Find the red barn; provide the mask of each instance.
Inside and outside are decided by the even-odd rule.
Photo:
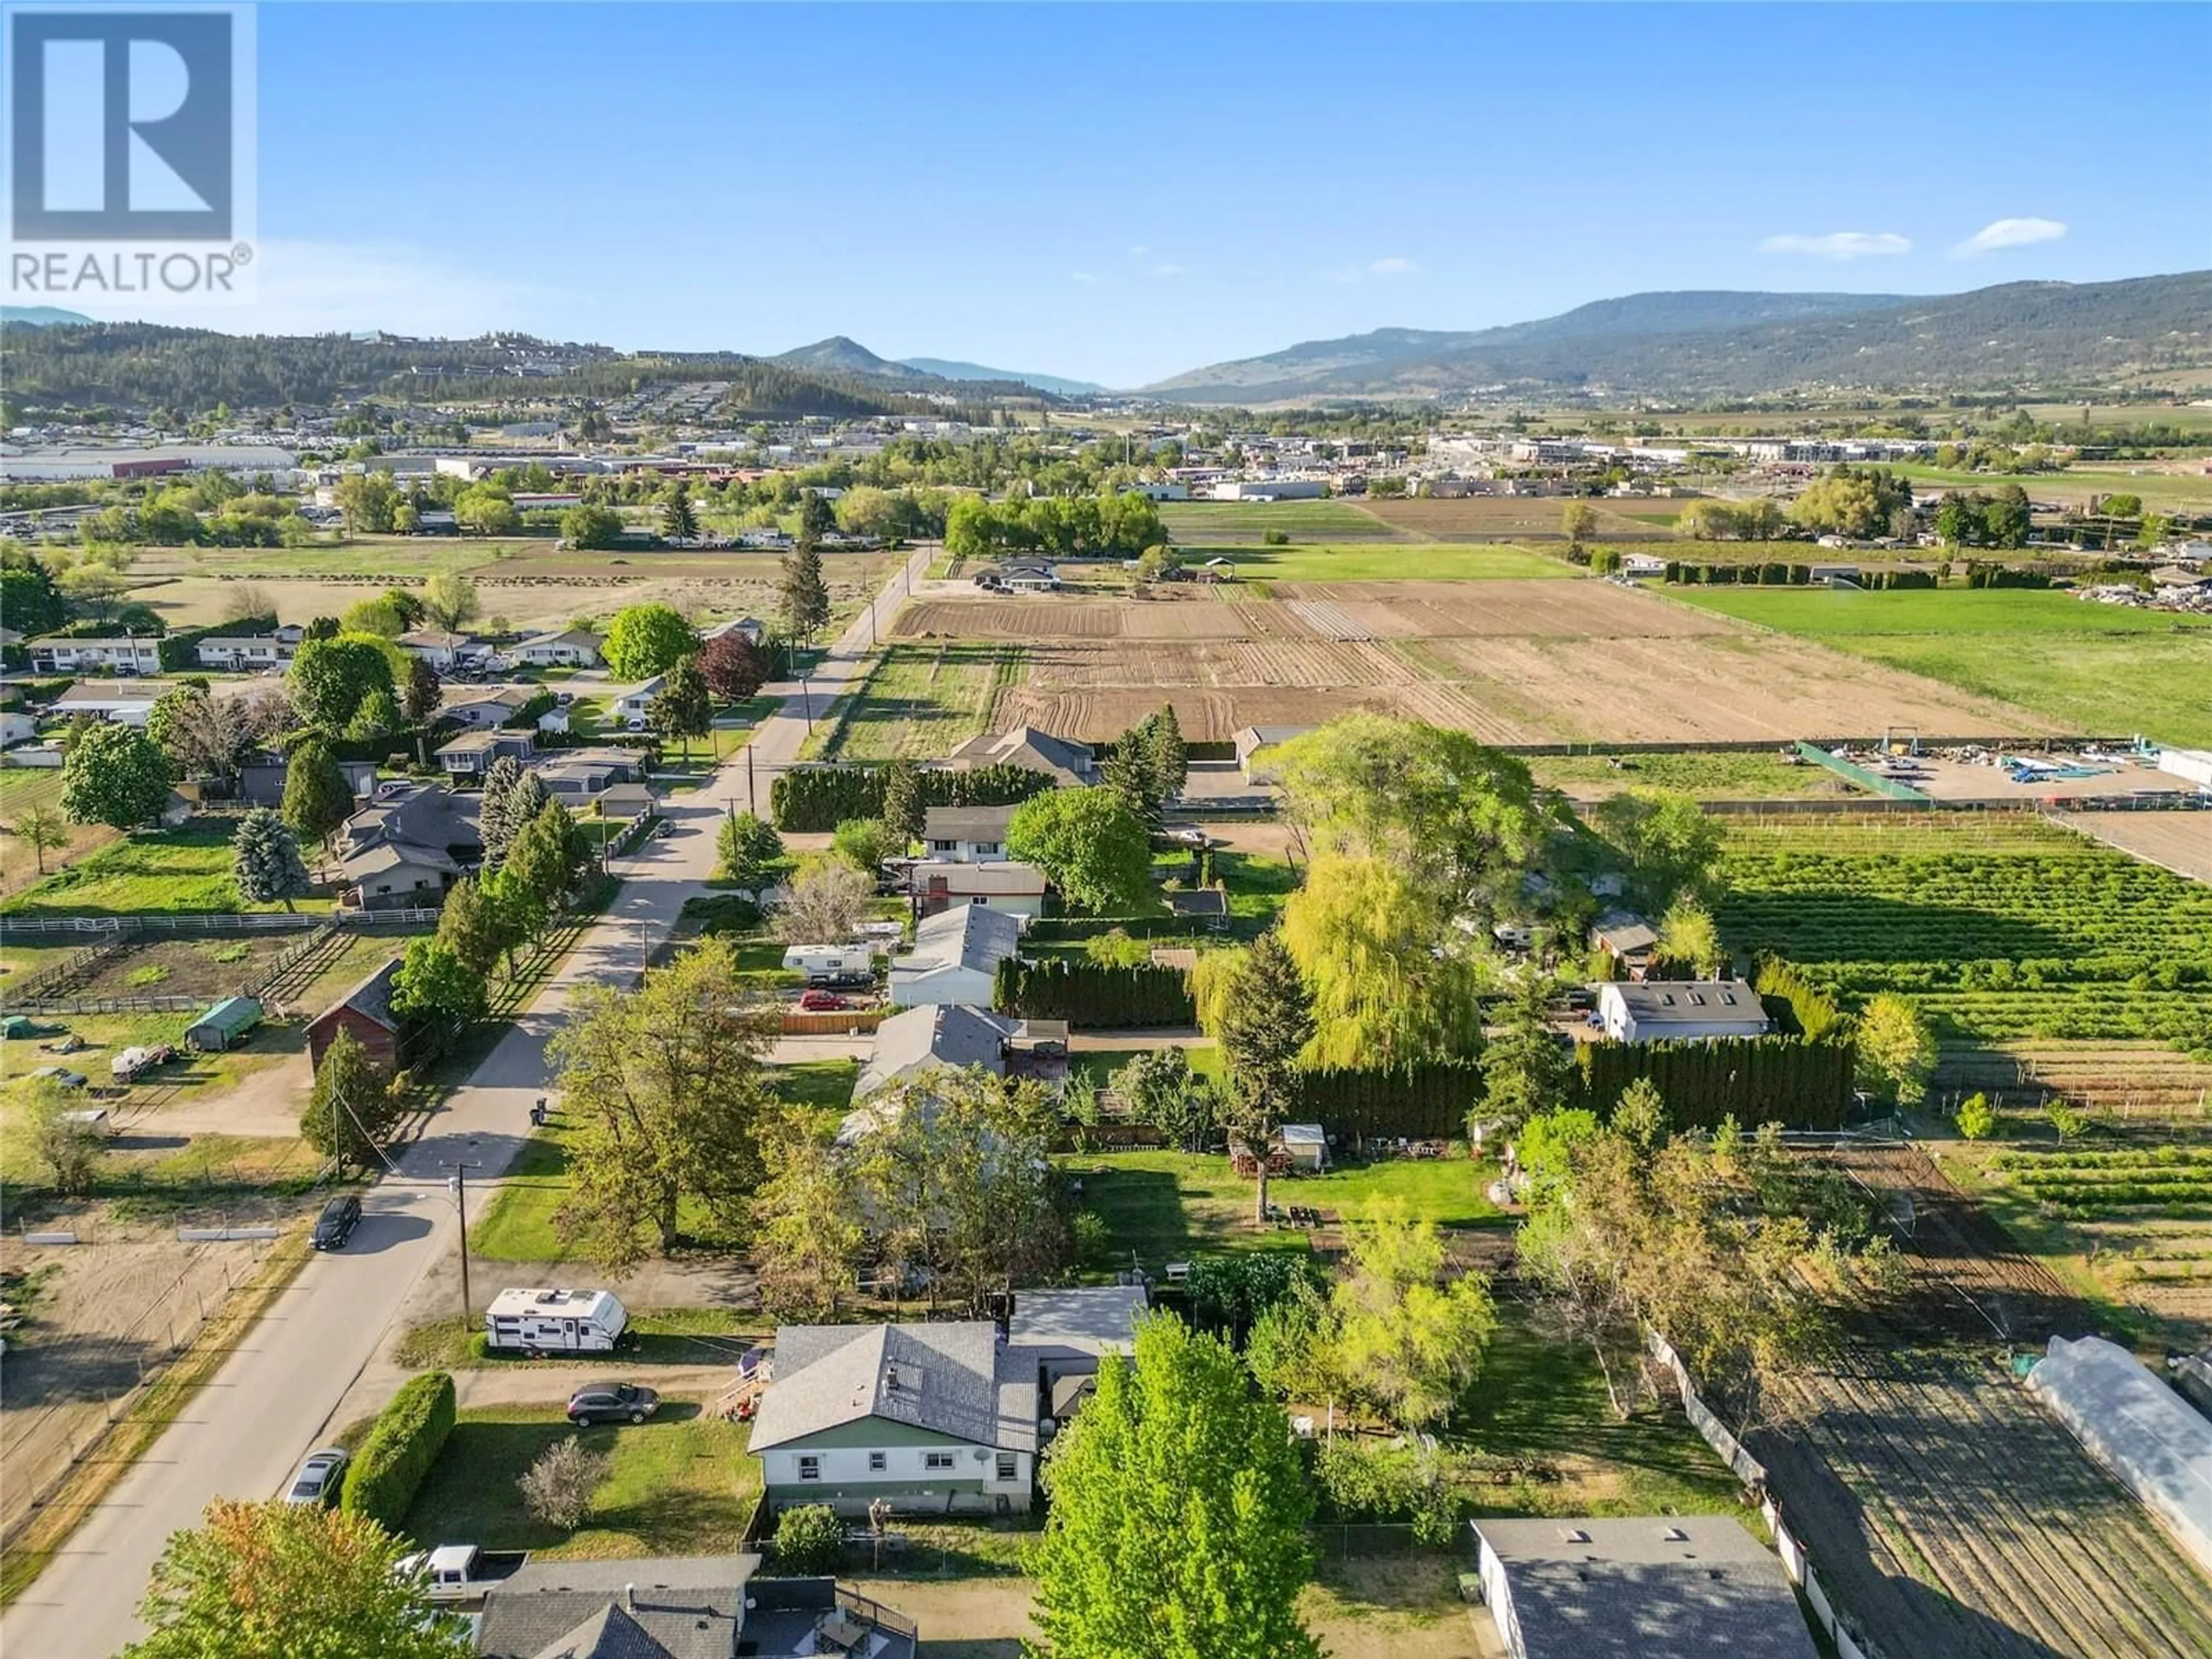
[[[382,965],[337,1003],[313,1019],[307,1029],[312,1064],[319,1068],[324,1054],[339,1030],[345,1030],[362,1044],[380,1073],[388,1078],[399,1069],[398,1042],[400,1022],[391,1008],[392,981],[401,962],[396,957]]]

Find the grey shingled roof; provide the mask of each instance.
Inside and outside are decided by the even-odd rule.
[[[994,972],[1000,961],[1016,953],[1021,933],[1020,920],[1010,912],[996,910],[986,905],[951,906],[918,922],[913,949],[893,962],[893,968],[909,973],[957,965],[986,973]]]
[[[1016,807],[1009,805],[975,806],[932,806],[926,809],[923,838],[927,841],[957,841],[1003,842]]]
[[[923,1005],[890,1017],[877,1027],[869,1057],[855,1083],[854,1100],[863,1100],[933,1066],[980,1066],[994,1074],[1004,1074],[1004,1043],[1018,1028],[1020,1022],[963,1005]]]
[[[1662,1516],[1530,1521],[1484,1520],[1473,1523],[1503,1565],[1528,1659],[1814,1659],[1815,1650],[1779,1560],[1729,1516]]]
[[[486,1659],[732,1659],[743,1620],[744,1585],[761,1563],[757,1554],[710,1557],[530,1563],[487,1593],[477,1650]],[[634,1586],[634,1606],[626,1595]]]
[[[920,1324],[781,1327],[775,1337],[775,1374],[755,1421],[750,1443],[753,1451],[785,1445],[832,1428],[873,1418],[908,1425],[969,1443],[1012,1450],[1034,1450],[1037,1375],[1034,1357],[1003,1350],[995,1324],[987,1320]]]

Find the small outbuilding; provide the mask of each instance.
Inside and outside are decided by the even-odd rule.
[[[377,1070],[388,1079],[398,1070],[402,1023],[392,1007],[393,983],[402,961],[395,957],[374,970],[338,1001],[311,1020],[307,1031],[312,1066],[319,1069],[327,1049],[342,1030],[359,1042]]]
[[[1285,1123],[1279,1132],[1280,1143],[1292,1172],[1297,1174],[1319,1174],[1327,1167],[1328,1146],[1322,1126],[1316,1123]]]
[[[219,1001],[187,1026],[184,1037],[188,1046],[204,1052],[223,1052],[263,1022],[264,1010],[258,1000],[235,995]]]
[[[1632,1043],[1659,1041],[1756,1036],[1766,1034],[1771,1026],[1759,994],[1748,982],[1739,981],[1607,982],[1598,988],[1597,1011],[1607,1036],[1615,1041]]]

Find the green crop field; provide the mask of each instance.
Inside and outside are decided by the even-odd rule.
[[[1752,587],[1669,587],[1667,594],[1689,605],[1809,639],[1843,651],[2027,708],[2093,735],[2145,734],[2186,746],[2212,743],[2212,619],[2098,604],[2057,592],[1942,590],[1884,592]]]
[[[824,757],[851,761],[942,757],[964,738],[982,731],[1000,690],[1021,679],[1024,661],[1021,647],[1006,644],[945,641],[887,646],[850,704],[840,703],[841,722],[822,744]]]
[[[1182,544],[1228,541],[1256,541],[1269,529],[1295,535],[1396,539],[1402,534],[1350,503],[1331,499],[1275,502],[1162,502],[1160,517],[1172,540]]]
[[[2192,1050],[2212,1048],[2212,890],[2032,817],[1963,814],[1899,817],[1731,822],[1719,875],[1724,892],[1716,911],[1725,940],[1740,953],[1786,957],[1851,1006],[1885,989],[1904,993],[1946,1036],[1984,1041],[2013,1037],[2154,1039]]]
[[[1409,542],[1392,544],[1200,548],[1187,550],[1186,557],[1195,562],[1218,553],[1234,558],[1238,579],[1246,580],[1355,581],[1522,580],[1576,577],[1584,574],[1564,561],[1508,545]]]
[[[2139,496],[2149,510],[2203,511],[2212,505],[2212,477],[2115,468],[2073,467],[2061,471],[2011,475],[1940,469],[1930,465],[1906,462],[1892,470],[1917,483],[1986,492],[2016,484],[2035,500],[2082,501],[2092,495],[2129,494]]]
[[[2155,1212],[2174,1220],[2187,1215],[2212,1216],[2212,1146],[2164,1146],[2097,1151],[2021,1149],[2001,1152],[1988,1158],[1985,1167],[2037,1201],[2086,1220],[2124,1213]]]

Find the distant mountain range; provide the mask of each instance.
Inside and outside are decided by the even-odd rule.
[[[765,360],[802,372],[878,380],[911,392],[950,391],[957,382],[969,393],[988,388],[1004,396],[1027,387],[1057,396],[1079,397],[1105,391],[1102,386],[1063,377],[1000,370],[966,362],[927,358],[885,360],[849,337],[839,334]]]
[[[0,306],[0,325],[15,324],[27,326],[76,325],[90,324],[94,319],[82,314],[49,307],[24,307]]]
[[[1513,392],[1581,391],[1693,398],[1803,391],[1895,391],[2080,385],[2212,364],[2212,270],[2101,283],[2019,283],[1941,296],[1698,291],[1641,294],[1593,303],[1555,317],[1468,333],[1391,329],[1344,338],[1304,343],[1263,356],[1218,363],[1142,388],[1146,394],[1175,401],[1246,404],[1344,397],[1425,398],[1500,388]]]

